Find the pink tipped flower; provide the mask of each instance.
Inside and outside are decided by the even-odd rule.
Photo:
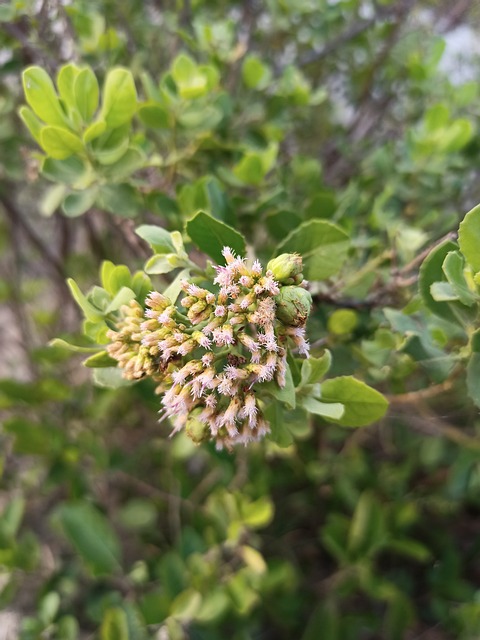
[[[211,353],[207,353],[203,355],[201,359],[204,366],[206,367],[210,366],[213,361],[214,357],[215,356]]]
[[[238,334],[238,338],[241,343],[252,353],[260,352],[259,351],[260,348],[258,343],[250,336],[246,334]]]
[[[196,345],[196,344],[195,340],[191,339],[189,339],[178,347],[177,349],[177,353],[182,356],[185,356],[190,353],[195,349]]]
[[[287,330],[287,334],[292,338],[294,343],[297,347],[300,354],[304,355],[307,357],[309,356],[310,346],[308,342],[305,337],[306,333],[305,328],[301,327],[289,327]]]
[[[201,346],[206,349],[209,349],[211,345],[211,341],[205,334],[200,331],[194,331],[192,335],[192,338]]]
[[[227,264],[231,264],[235,259],[235,255],[230,247],[224,246],[222,250],[222,254],[224,257]]]
[[[261,275],[263,270],[262,267],[261,262],[260,264],[259,260],[255,260],[252,266],[251,271],[254,276],[259,276]]]
[[[247,288],[251,288],[252,287],[254,282],[252,277],[248,275],[242,275],[239,279],[239,283],[243,286]]]
[[[232,380],[221,374],[219,377],[220,381],[219,386],[218,384],[217,390],[221,395],[232,396],[237,392],[237,386],[233,384]]]
[[[227,311],[224,305],[218,305],[215,309],[214,313],[216,317],[222,317],[226,315]]]
[[[224,368],[224,372],[225,376],[231,380],[242,380],[246,379],[249,375],[248,371],[244,369],[239,368],[232,365],[226,365]]]
[[[256,404],[256,400],[254,395],[250,393],[245,396],[244,404],[239,415],[243,418],[248,419],[248,423],[250,428],[255,428],[257,421],[257,415],[258,409]]]

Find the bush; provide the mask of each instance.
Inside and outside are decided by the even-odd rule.
[[[420,9],[411,1],[195,2],[179,2],[4,4],[1,71],[1,208],[4,275],[0,281],[5,342],[0,384],[3,430],[0,542],[2,624],[21,640],[92,638],[102,640],[300,638],[304,640],[477,638],[480,634],[477,550],[480,340],[480,217],[478,177],[478,100],[478,58],[467,50],[465,78],[452,71],[452,54],[446,45],[456,33],[475,37],[470,4],[427,3]]]

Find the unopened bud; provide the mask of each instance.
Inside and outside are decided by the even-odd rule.
[[[186,423],[186,432],[188,436],[195,444],[199,444],[204,441],[209,439],[210,435],[209,429],[207,425],[198,418],[202,410],[197,408],[192,411],[189,416]]]
[[[281,322],[286,325],[295,327],[304,325],[311,310],[312,300],[310,293],[301,287],[293,286],[285,286],[281,288],[280,293],[274,298],[277,304],[276,315]]]
[[[267,265],[267,271],[271,271],[277,282],[281,283],[286,283],[297,276],[302,273],[302,257],[298,254],[284,253],[270,261]]]

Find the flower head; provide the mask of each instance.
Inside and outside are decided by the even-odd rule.
[[[162,293],[152,292],[146,297],[146,311],[135,301],[121,310],[122,317],[117,324],[117,331],[109,331],[108,353],[118,361],[125,377],[136,379],[149,375],[158,382],[157,391],[162,394],[163,415],[171,418],[174,433],[184,428],[188,436],[197,444],[210,439],[215,440],[217,449],[261,440],[270,430],[261,408],[262,384],[273,381],[281,387],[285,385],[287,368],[286,349],[290,343],[301,353],[309,354],[304,328],[311,304],[310,294],[300,286],[282,286],[287,281],[301,277],[301,258],[294,254],[285,254],[271,261],[266,272],[257,259],[251,266],[226,246],[223,251],[225,265],[215,267],[216,275],[206,288],[186,279],[180,285],[186,296],[179,302],[185,310],[186,318]],[[212,292],[212,285],[218,285],[217,293]]]

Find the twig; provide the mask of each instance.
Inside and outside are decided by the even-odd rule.
[[[449,391],[453,388],[453,381],[450,379],[438,384],[427,388],[400,394],[386,395],[391,405],[396,405],[415,404],[421,401],[432,398]]]
[[[51,251],[34,229],[30,225],[24,217],[22,213],[13,200],[4,193],[0,193],[0,203],[11,223],[20,227],[23,233],[32,245],[41,253],[42,257],[49,265],[58,278],[63,282],[66,287],[64,280],[65,276],[63,266],[55,255]]]

